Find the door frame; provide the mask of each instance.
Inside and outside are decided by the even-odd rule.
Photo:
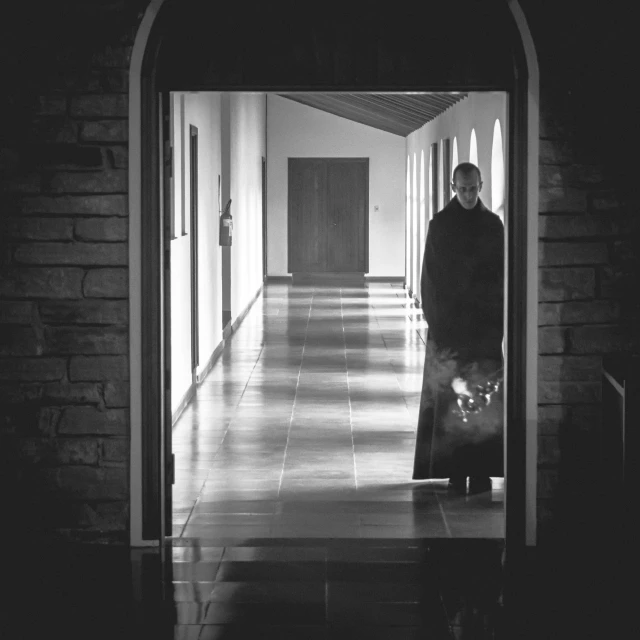
[[[304,156],[304,157],[288,157],[287,178],[290,186],[291,170],[291,162],[297,160],[322,161],[337,161],[346,162],[351,161],[360,163],[366,166],[365,198],[363,228],[364,264],[364,273],[369,273],[369,197],[370,175],[370,158],[357,156],[327,157]],[[291,274],[291,250],[292,242],[289,205],[289,191],[287,197],[287,232],[288,254],[288,270]]]
[[[160,9],[166,0],[151,0],[139,27],[132,52],[129,81],[129,265],[131,433],[130,480],[131,511],[130,540],[133,546],[157,546],[167,534],[164,524],[162,499],[166,480],[162,460],[163,405],[165,378],[163,307],[166,285],[164,281],[163,220],[159,179],[162,155],[155,67],[163,31]],[[538,250],[539,71],[534,43],[524,14],[517,0],[505,0],[520,39],[515,86],[505,89],[509,96],[509,200],[510,220],[506,225],[508,266],[506,324],[509,347],[506,398],[509,432],[505,440],[508,487],[505,491],[507,508],[506,536],[508,548],[519,548],[536,543],[537,417],[537,350]],[[296,90],[296,87],[241,87],[237,90]],[[474,86],[459,90],[482,90],[487,88]]]

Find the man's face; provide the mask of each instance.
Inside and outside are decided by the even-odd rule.
[[[458,200],[463,208],[470,210],[476,206],[482,185],[476,170],[466,174],[459,171],[456,175],[455,180],[452,184],[452,187],[457,196]]]

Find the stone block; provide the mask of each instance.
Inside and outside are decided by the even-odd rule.
[[[20,209],[22,213],[29,214],[83,215],[104,216],[128,216],[128,203],[126,195],[65,195],[63,196],[50,196],[28,197],[22,198],[20,202]]]
[[[623,230],[618,217],[602,216],[586,214],[574,216],[544,215],[539,217],[539,237],[546,239],[596,238],[600,239],[620,234]]]
[[[56,469],[52,479],[54,480],[52,490],[58,490],[69,499],[90,500],[123,500],[128,499],[128,470],[124,468],[103,468],[87,466],[65,466]]]
[[[127,172],[119,169],[86,172],[56,172],[49,176],[45,182],[44,190],[56,193],[80,193],[84,194],[91,193],[127,193]]]
[[[558,486],[558,470],[547,468],[543,468],[538,470],[537,477],[537,494],[539,499],[546,499],[555,498]]]
[[[82,123],[80,133],[80,140],[87,142],[103,142],[107,143],[118,142],[127,142],[128,138],[128,120],[102,120],[100,121],[88,121]]]
[[[69,370],[69,376],[72,381],[107,381],[112,382],[129,380],[129,364],[127,356],[75,356],[70,359]]]
[[[563,188],[567,186],[569,182],[569,169],[567,166],[553,165],[547,165],[549,164],[539,166],[539,180],[541,187],[550,188],[558,187]]]
[[[95,503],[91,505],[92,512],[91,517],[91,527],[100,531],[123,531],[128,530],[129,522],[129,507],[127,501],[109,501]]]
[[[43,117],[34,120],[31,139],[40,143],[65,143],[72,144],[78,142],[78,123],[64,116],[59,116],[55,117]]]
[[[608,262],[608,251],[606,243],[596,242],[583,243],[579,242],[543,242],[538,245],[540,266],[563,266],[604,264]]]
[[[539,212],[543,214],[546,213],[573,213],[586,212],[587,208],[587,199],[586,192],[582,190],[574,188],[553,186],[549,187],[541,186],[539,192]]]
[[[590,405],[578,405],[571,408],[571,429],[583,432],[598,432],[602,425],[602,405]]]
[[[571,164],[568,174],[568,181],[571,186],[575,186],[579,188],[590,187],[597,185],[601,186],[606,182],[606,178],[602,169],[601,166],[592,164]]]
[[[538,358],[538,379],[545,381],[586,381],[599,382],[602,374],[602,361],[601,356],[572,356],[568,355],[558,356],[545,355]]]
[[[61,412],[59,408],[53,407],[44,407],[39,409],[37,413],[38,417],[37,427],[37,431],[46,436],[53,436],[55,433],[61,418]]]
[[[556,467],[560,464],[561,455],[558,436],[550,435],[538,436],[538,458],[537,462],[539,467]]]
[[[59,434],[80,435],[128,435],[128,412],[123,409],[100,410],[96,407],[84,406],[74,406],[65,408],[62,413],[57,429]]]
[[[96,88],[95,90],[99,90],[105,92],[111,92],[126,93],[129,89],[129,74],[128,69],[121,69],[115,68],[107,69],[92,70],[92,81]]]
[[[539,301],[544,302],[551,302],[594,298],[595,293],[595,271],[591,268],[572,267],[574,268],[540,268],[539,273]]]
[[[99,93],[95,94],[77,95],[72,97],[70,105],[70,114],[74,117],[100,117],[104,118],[111,117],[128,117],[128,95],[124,93],[106,94],[108,93]]]
[[[65,96],[52,94],[54,95],[43,95],[38,97],[37,115],[44,116],[56,116],[65,115],[67,108],[67,100]]]
[[[125,218],[81,218],[75,221],[75,235],[77,239],[85,241],[126,241],[128,236],[128,220]]]
[[[10,405],[5,406],[0,414],[0,432],[4,434],[11,434],[24,437],[36,434],[50,437],[54,436],[55,432],[60,416],[60,410],[55,407],[42,407],[38,404],[34,403]]]
[[[538,322],[540,326],[548,325],[593,324],[613,322],[619,318],[620,312],[619,305],[615,302],[607,300],[591,300],[589,301],[576,301],[556,303],[541,303],[538,307]]]
[[[40,316],[45,324],[100,324],[105,325],[126,324],[128,320],[128,302],[117,300],[85,300],[76,301],[48,301],[39,303]]]
[[[638,300],[638,292],[640,288],[639,278],[637,270],[628,266],[616,266],[612,267],[602,267],[598,269],[598,295],[603,298],[608,298],[619,301],[621,307],[629,308],[629,305]]]
[[[116,407],[121,408],[130,406],[130,386],[129,382],[106,382],[104,385],[104,399],[106,407]]]
[[[128,168],[128,151],[127,147],[123,145],[112,146],[105,150],[106,152],[109,164],[112,168],[119,169],[124,169]]]
[[[55,382],[43,385],[42,390],[42,398],[49,404],[59,404],[63,405],[76,404],[94,404],[98,405],[102,402],[101,389],[97,383],[81,383]]]
[[[590,210],[594,212],[607,212],[616,211],[621,208],[621,203],[618,195],[614,192],[593,193],[590,199]]]
[[[538,431],[539,435],[559,435],[562,428],[570,422],[570,407],[567,405],[546,405],[538,407]]]
[[[94,465],[98,463],[98,440],[94,438],[58,438],[54,441],[53,448],[53,461],[58,464],[90,465]]]
[[[50,169],[90,169],[101,168],[103,164],[103,158],[101,148],[94,146],[80,146],[76,144],[60,143],[56,144],[37,145],[32,148],[31,153],[35,156],[34,160],[38,167],[42,167]]]
[[[100,457],[101,461],[112,462],[127,462],[129,459],[129,439],[125,437],[115,438],[106,438],[101,441],[101,453]]]
[[[564,140],[549,140],[541,139],[539,142],[539,156],[541,165],[565,165],[574,162],[574,154],[569,144]]]
[[[93,298],[127,298],[129,293],[128,269],[91,269],[87,274],[84,280],[83,287],[83,292],[86,297]]]
[[[593,404],[601,401],[601,386],[600,382],[584,382],[580,381],[562,382],[538,381],[538,402],[542,404]]]
[[[3,224],[5,236],[7,238],[18,240],[46,240],[50,241],[61,240],[69,240],[73,239],[73,221],[69,218],[51,218],[29,217],[24,217],[20,218],[10,218],[5,220]]]
[[[96,266],[122,266],[128,264],[128,249],[126,243],[90,243],[82,242],[60,243],[56,242],[42,243],[21,244],[15,249],[14,258],[17,263],[29,265],[73,265]]]
[[[0,384],[0,406],[4,405],[30,403],[40,403],[43,397],[43,388],[41,383],[31,384],[17,384]]]
[[[84,274],[83,270],[78,268],[58,267],[50,267],[46,268],[9,268],[4,270],[3,276],[0,280],[0,296],[11,298],[77,299],[82,297],[82,281]]]
[[[126,354],[128,350],[128,327],[103,327],[65,326],[46,326],[45,331],[45,353],[52,355],[69,355],[84,354],[109,355]]]
[[[49,381],[61,380],[66,373],[66,360],[62,358],[40,357],[33,358],[3,358],[0,368],[0,381],[24,382]]]
[[[101,52],[93,54],[91,58],[91,64],[95,67],[112,67],[129,68],[131,56],[132,48],[131,46],[115,46],[107,45]]]
[[[0,324],[4,324],[31,325],[37,317],[38,310],[35,302],[29,301],[0,301]]]
[[[29,327],[10,325],[5,325],[0,333],[0,356],[35,356],[40,355],[44,352],[44,347],[40,333],[33,327]]]
[[[43,185],[42,176],[38,173],[31,173],[31,174],[8,177],[4,176],[0,182],[0,192],[7,194],[29,195],[41,193]]]
[[[586,326],[574,327],[570,329],[570,349],[572,353],[579,354],[603,354],[621,352],[632,351],[634,347],[634,340],[631,331],[618,325],[592,325]]]
[[[545,354],[564,353],[567,349],[567,329],[555,327],[543,327],[538,329],[538,350],[539,354]]]

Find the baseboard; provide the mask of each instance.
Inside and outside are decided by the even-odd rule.
[[[185,393],[178,406],[172,415],[172,426],[174,426],[178,420],[185,409],[193,398],[197,387],[193,382],[189,387]]]
[[[365,280],[369,282],[394,283],[404,283],[404,276],[375,276],[365,275]]]
[[[300,284],[329,284],[341,285],[358,284],[364,284],[366,275],[362,272],[293,272],[293,285]]]
[[[243,311],[238,316],[235,320],[227,325],[223,331],[223,342],[236,331],[240,324],[246,316],[253,305],[259,296],[263,289],[263,285],[262,283],[248,303]]]
[[[216,347],[210,357],[206,365],[198,375],[196,381],[199,385],[206,377],[223,351],[224,347],[224,339]]]

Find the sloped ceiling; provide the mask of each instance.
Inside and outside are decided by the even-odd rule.
[[[458,102],[467,97],[467,93],[457,92],[445,93],[412,93],[408,94],[394,93],[281,93],[280,96],[324,111],[363,124],[394,134],[405,137],[439,115]]]

